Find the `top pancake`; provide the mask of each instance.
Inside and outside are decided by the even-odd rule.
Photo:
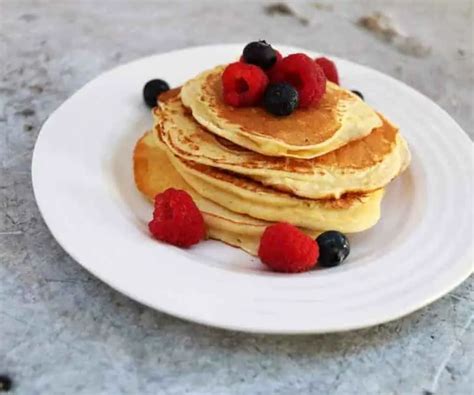
[[[353,140],[362,138],[370,133],[373,129],[383,125],[376,112],[357,96],[328,81],[326,93],[320,102],[305,109],[298,109],[286,117],[278,117],[271,114],[261,107],[235,107],[225,104],[222,97],[221,74],[226,66],[218,66],[185,83],[181,91],[182,104],[191,109],[194,118],[209,131],[248,149],[265,155],[304,158],[313,158],[334,150]]]

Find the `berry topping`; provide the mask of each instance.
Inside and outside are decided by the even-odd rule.
[[[268,84],[268,78],[263,70],[255,65],[239,62],[235,62],[227,66],[222,75],[223,92],[223,96],[225,103],[236,107],[249,106],[257,104],[261,99]]]
[[[346,236],[338,231],[326,231],[317,237],[316,241],[319,247],[319,257],[318,264],[322,267],[330,267],[337,266],[345,260],[349,254],[350,250],[350,245]]]
[[[253,64],[266,70],[272,67],[276,63],[277,59],[276,51],[264,40],[259,40],[261,41],[252,42],[246,45],[243,51],[243,55],[242,55],[244,62],[249,64]]]
[[[143,95],[145,103],[151,108],[155,107],[157,104],[157,99],[160,94],[169,90],[170,88],[169,84],[163,80],[159,79],[155,79],[147,82],[144,87],[143,91]]]
[[[298,93],[294,87],[289,84],[285,83],[278,83],[274,84],[270,84],[267,88],[264,95],[264,105],[267,111],[275,115],[282,116],[286,116],[290,114],[297,108],[298,104]]]
[[[266,228],[261,239],[258,254],[261,260],[272,269],[279,272],[293,273],[306,271],[314,267],[318,258],[318,245],[307,235],[294,226],[287,223],[277,223]]]
[[[354,90],[351,91],[351,92],[358,96],[363,100],[364,100],[364,96],[363,95],[360,91]]]
[[[299,95],[299,107],[305,108],[313,103],[317,103],[321,99],[325,92],[326,88],[326,78],[322,69],[310,58],[306,55],[301,53],[296,53],[283,58],[272,75],[272,82],[286,82],[295,87]]]
[[[149,224],[149,229],[152,234],[156,238],[167,243],[182,247],[188,247],[199,242],[205,235],[205,229],[203,217],[201,213],[190,195],[186,191],[170,188],[163,192],[155,196],[153,219]]]
[[[325,57],[320,57],[315,59],[315,62],[322,68],[327,80],[339,85],[339,78],[337,69],[335,63],[329,59]]]

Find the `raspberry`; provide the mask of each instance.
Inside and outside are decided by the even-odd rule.
[[[223,92],[223,96],[225,103],[236,107],[249,106],[257,104],[261,99],[268,84],[268,78],[263,70],[257,66],[240,62],[235,62],[227,66],[222,75]]]
[[[153,218],[149,223],[149,229],[153,236],[158,239],[167,243],[182,247],[188,247],[199,242],[205,235],[205,229],[203,217],[201,213],[190,195],[186,191],[169,188],[164,192],[156,195],[155,200]]]
[[[326,88],[326,78],[322,69],[310,58],[306,55],[301,53],[292,54],[282,59],[272,76],[272,82],[286,82],[291,84],[297,89],[299,96],[299,107],[304,108],[309,106],[313,103],[317,103],[321,99],[325,92]]]
[[[335,63],[329,59],[325,57],[320,57],[315,59],[315,62],[322,68],[325,75],[328,80],[334,83],[339,85],[339,78],[337,69]]]
[[[319,248],[316,242],[310,237],[294,226],[287,223],[277,223],[266,228],[261,239],[258,254],[261,260],[272,269],[279,272],[295,273],[309,270],[315,266],[319,255]]]
[[[266,72],[270,80],[272,80],[272,77],[281,61],[282,61],[283,57],[279,51],[277,50],[275,50],[276,54],[276,61],[274,65],[268,70],[266,70]]]

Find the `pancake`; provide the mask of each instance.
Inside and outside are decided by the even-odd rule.
[[[289,222],[297,226],[315,230],[338,230],[346,233],[359,232],[367,229],[376,224],[380,216],[380,204],[385,190],[380,189],[373,192],[362,194],[348,194],[338,199],[326,199],[316,200],[299,198],[287,193],[277,191],[245,177],[215,168],[179,158],[168,151],[168,157],[175,168],[188,184],[201,195],[232,211],[271,222]]]
[[[191,110],[194,118],[209,131],[252,151],[271,156],[280,156],[300,158],[313,158],[334,150],[353,140],[359,139],[371,133],[373,129],[382,125],[380,118],[369,106],[356,95],[328,81],[326,92],[320,102],[305,109],[297,109],[291,115],[284,117],[276,117],[260,107],[246,107],[238,108],[227,105],[223,102],[221,76],[225,66],[219,66],[197,76],[183,85],[181,92],[182,103]]]
[[[258,247],[262,232],[271,223],[233,212],[203,197],[187,184],[170,163],[166,152],[162,149],[153,133],[147,132],[136,144],[133,157],[135,182],[138,188],[148,199],[153,200],[156,195],[171,187],[185,190],[190,193],[203,214],[206,225],[208,237],[213,239],[220,240],[230,245],[238,247],[253,255],[257,255]],[[313,237],[321,232],[304,229],[302,230]]]
[[[408,165],[410,155],[405,140],[398,132],[397,128],[381,115],[382,126],[376,128],[366,137],[349,143],[333,152],[311,159],[302,159],[265,156],[238,146],[208,131],[198,123],[183,105],[179,96],[179,90],[175,90],[160,98],[160,107],[154,109],[155,125],[155,133],[161,133],[161,139],[176,156],[202,164],[227,170],[250,177],[266,185],[303,197],[315,199],[328,198],[338,198],[346,193],[371,191],[384,187]]]

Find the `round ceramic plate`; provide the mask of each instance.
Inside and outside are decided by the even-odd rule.
[[[370,230],[350,237],[352,251],[346,263],[340,267],[294,275],[271,273],[256,259],[239,250],[215,241],[205,241],[187,251],[157,242],[148,235],[147,224],[152,214],[152,207],[135,188],[132,171],[132,152],[136,141],[152,124],[152,117],[142,100],[142,86],[151,78],[163,78],[176,87],[204,69],[236,59],[244,44],[240,44],[199,47],[148,57],[116,68],[103,74],[82,88],[53,113],[44,125],[37,140],[32,163],[33,186],[40,210],[51,232],[63,248],[86,269],[109,285],[143,304],[182,318],[222,328],[265,333],[317,333],[350,330],[390,321],[414,311],[441,297],[468,277],[472,270],[473,176],[473,154],[471,141],[450,116],[427,98],[399,81],[366,67],[335,58],[345,88],[362,90],[367,102],[399,125],[410,146],[413,157],[411,167],[387,188],[380,222]],[[315,53],[297,48],[277,46],[284,53],[298,52]]]

